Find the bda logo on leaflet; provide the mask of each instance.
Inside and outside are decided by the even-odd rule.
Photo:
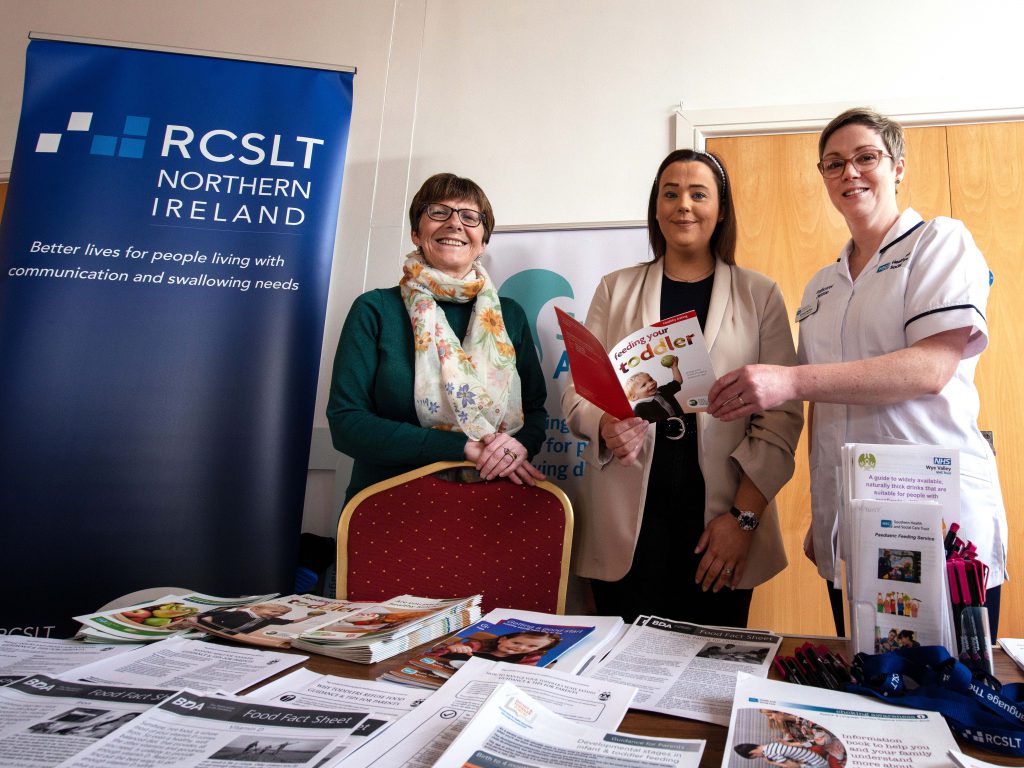
[[[122,135],[93,134],[88,154],[103,156],[137,159],[143,156],[150,123],[150,117],[130,115],[125,117]],[[71,112],[68,121],[65,133],[90,133],[94,112]],[[62,137],[66,134],[42,132],[38,136],[35,153],[59,153]]]

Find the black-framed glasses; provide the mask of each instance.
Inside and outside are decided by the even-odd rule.
[[[486,215],[479,211],[468,208],[457,209],[447,205],[439,203],[432,203],[424,206],[423,211],[431,220],[442,222],[447,221],[453,213],[457,213],[462,223],[467,227],[473,228],[478,226],[486,220]]]
[[[823,177],[827,179],[837,178],[843,174],[848,163],[852,163],[858,172],[862,173],[874,170],[878,165],[882,157],[893,159],[891,155],[879,149],[862,149],[850,158],[843,158],[837,155],[825,157],[816,165]]]

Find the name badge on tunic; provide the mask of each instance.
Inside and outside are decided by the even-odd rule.
[[[818,297],[815,297],[812,303],[802,306],[796,311],[795,320],[798,323],[815,313],[819,307]]]

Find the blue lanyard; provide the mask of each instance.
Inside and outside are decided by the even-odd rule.
[[[847,685],[848,691],[877,697],[891,704],[939,712],[945,717],[951,729],[967,742],[980,748],[1007,755],[1024,756],[1024,684],[1001,685],[997,679],[984,675],[975,676],[970,669],[949,654],[942,645],[897,650],[878,655],[856,654],[853,665],[856,679],[861,683]]]

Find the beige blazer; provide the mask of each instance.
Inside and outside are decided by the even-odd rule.
[[[787,565],[774,497],[793,474],[795,449],[803,423],[802,403],[793,401],[741,421],[722,422],[704,413],[697,414],[699,456],[706,487],[704,524],[731,509],[742,470],[770,502],[755,533],[740,588],[751,588],[771,578]],[[561,401],[571,432],[589,442],[584,452],[588,465],[576,519],[575,570],[581,576],[613,581],[623,578],[631,566],[642,519],[656,430],[649,430],[637,464],[623,467],[599,442],[600,409],[578,396],[570,379]],[[777,285],[764,275],[718,261],[704,334],[716,374],[720,375],[748,363],[793,365],[796,361],[793,339],[782,294]],[[615,342],[644,326],[659,320],[663,269],[661,260],[613,272],[603,278],[590,305],[586,325],[608,349]]]

